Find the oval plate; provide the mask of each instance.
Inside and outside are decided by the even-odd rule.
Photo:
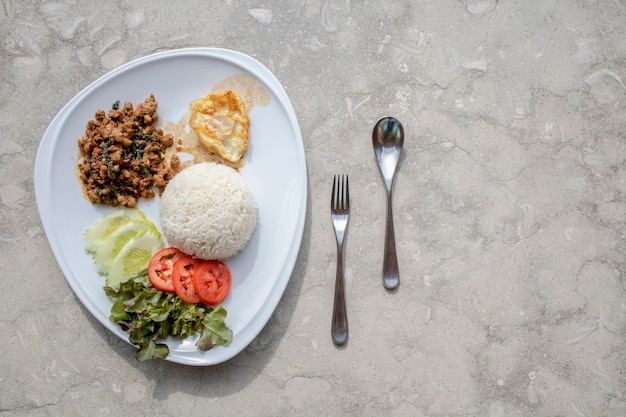
[[[270,95],[269,105],[253,107],[250,111],[249,145],[245,165],[240,171],[253,191],[259,208],[259,219],[257,228],[244,251],[228,262],[233,278],[231,292],[223,304],[228,313],[226,323],[233,331],[233,341],[226,347],[217,346],[207,352],[197,351],[194,339],[176,340],[171,338],[166,341],[170,349],[169,361],[191,365],[212,365],[228,360],[243,350],[258,335],[273,313],[288,283],[300,248],[306,213],[307,184],[305,155],[300,131],[295,113],[287,95],[280,83],[268,69],[251,57],[230,50],[211,48],[193,48],[168,51],[141,58],[121,66],[92,83],[66,104],[50,124],[41,141],[35,164],[35,190],[38,208],[51,249],[71,288],[85,306],[104,326],[127,342],[128,335],[108,318],[112,302],[103,292],[104,278],[97,273],[89,254],[85,252],[82,237],[85,230],[113,208],[93,205],[84,197],[76,166],[78,159],[77,139],[84,134],[86,124],[98,109],[109,109],[115,101],[139,103],[151,94],[157,99],[159,120],[177,123],[188,110],[192,101],[205,95],[218,83],[231,76],[243,73],[253,77]],[[141,200],[138,206],[160,229],[158,197],[151,200]]]

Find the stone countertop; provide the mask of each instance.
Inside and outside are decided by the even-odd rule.
[[[1,6],[0,107],[0,288],[4,298],[0,308],[0,416],[489,416],[626,416],[626,290],[625,286],[626,152],[626,2],[622,0],[522,1],[468,0],[360,2],[347,0],[221,1],[22,2],[7,0]],[[136,362],[133,347],[104,328],[82,305],[68,285],[48,245],[35,202],[33,171],[36,152],[47,126],[63,105],[91,82],[124,63],[155,52],[193,46],[227,48],[248,54],[267,66],[281,82],[293,103],[302,133],[308,169],[308,207],[303,239],[293,274],[278,307],[258,337],[240,354],[219,366],[191,367],[164,361]],[[394,211],[401,284],[397,291],[387,292],[381,285],[385,197],[371,145],[371,131],[377,119],[391,114],[404,124],[406,139],[395,184]],[[346,246],[347,300],[351,334],[346,347],[336,348],[329,337],[336,252],[328,208],[333,174],[350,174],[352,211]]]

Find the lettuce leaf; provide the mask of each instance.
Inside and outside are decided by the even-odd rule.
[[[107,286],[103,287],[106,295],[114,301],[109,317],[111,321],[120,325],[129,335],[130,342],[138,346],[136,357],[139,361],[168,357],[169,349],[162,341],[169,336],[184,338],[200,333],[196,345],[199,350],[206,351],[217,345],[224,346],[228,345],[232,339],[232,330],[227,327],[225,321],[227,313],[223,306],[212,307],[201,304],[191,304],[183,302],[177,295],[158,290],[151,285],[146,274],[140,274],[119,285],[118,289]]]
[[[203,318],[202,323],[202,333],[196,345],[200,350],[207,350],[216,345],[227,345],[232,339],[232,330],[225,325],[226,311],[222,306],[218,306]]]

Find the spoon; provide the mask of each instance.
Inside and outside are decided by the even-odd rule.
[[[386,289],[395,289],[399,283],[399,274],[395,243],[392,206],[392,188],[399,156],[402,150],[404,139],[404,131],[400,122],[396,119],[392,117],[384,117],[377,122],[372,133],[372,140],[375,153],[378,161],[379,169],[387,191],[387,208],[383,268],[383,284]]]

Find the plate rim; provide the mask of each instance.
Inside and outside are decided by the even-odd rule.
[[[300,249],[304,231],[308,195],[307,182],[308,175],[302,135],[293,106],[282,84],[270,70],[254,58],[241,52],[223,48],[205,47],[194,47],[161,51],[134,59],[104,74],[84,87],[61,108],[50,122],[41,139],[35,159],[34,174],[34,183],[36,203],[47,240],[54,257],[71,289],[83,305],[101,324],[120,338],[118,325],[93,313],[91,306],[96,303],[90,299],[88,293],[73,280],[68,278],[71,271],[56,230],[51,225],[54,220],[52,200],[49,190],[50,178],[45,175],[49,170],[58,138],[59,130],[76,105],[93,90],[105,82],[138,66],[170,58],[195,56],[225,61],[247,70],[275,94],[290,123],[290,133],[294,133],[296,166],[299,180],[295,185],[301,196],[297,210],[297,220],[292,231],[292,238],[276,280],[264,303],[272,308],[262,309],[266,313],[257,315],[243,327],[252,326],[252,331],[240,336],[237,348],[217,347],[222,354],[217,357],[200,358],[190,357],[183,352],[171,352],[165,360],[186,365],[205,366],[214,365],[227,361],[242,352],[259,334],[273,315],[291,278]],[[132,345],[124,332],[123,340]]]

